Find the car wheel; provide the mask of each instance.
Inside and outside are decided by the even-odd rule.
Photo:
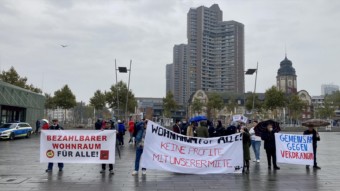
[[[13,133],[12,132],[9,138],[10,140],[14,140],[15,138],[15,134]]]
[[[26,138],[30,138],[31,132],[32,131],[28,131],[26,137]]]

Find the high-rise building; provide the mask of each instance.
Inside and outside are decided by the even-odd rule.
[[[339,87],[338,85],[328,84],[323,84],[321,87],[322,95],[328,95],[332,94],[337,91],[339,91]]]
[[[277,73],[277,88],[283,92],[287,94],[293,93],[297,93],[297,77],[296,72],[294,67],[293,69],[292,62],[289,60],[288,59],[286,55],[284,60],[280,62],[280,67]]]
[[[226,92],[243,94],[245,89],[244,84],[244,25],[235,21],[223,21],[223,14],[218,5],[215,4],[210,7],[206,7],[202,6],[197,8],[191,8],[187,15],[187,34],[188,44],[175,45],[174,50],[174,64],[175,92],[174,92],[176,103],[186,106],[190,96],[198,90],[203,90],[207,92]]]
[[[174,93],[174,64],[167,64],[166,67],[166,92],[167,94],[170,90],[170,92]]]
[[[188,46],[185,44],[181,44],[179,45],[175,45],[173,48],[173,54],[174,74],[174,95],[175,101],[181,105],[185,105],[187,101],[188,95],[187,96],[188,90],[187,92],[188,86],[188,82],[187,78],[188,72],[187,74],[188,66]]]

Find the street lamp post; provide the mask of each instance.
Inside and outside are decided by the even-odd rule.
[[[127,89],[126,97],[125,114],[125,119],[127,119],[128,107],[128,99],[130,83],[131,70],[132,60],[130,60],[130,65],[129,69],[126,67],[118,67],[117,69],[116,61],[115,59],[115,64],[116,80],[116,85],[118,84],[117,75],[117,70],[120,73],[125,73],[129,72],[128,84]],[[119,101],[118,86],[117,88],[117,98],[118,114],[119,112]]]
[[[249,69],[246,71],[245,72],[246,75],[253,75],[256,71],[255,81],[255,85],[253,95],[252,109],[252,113],[254,111],[255,103],[255,95],[256,89],[257,77],[258,63],[257,64],[257,68],[255,69]],[[245,98],[244,101],[244,105],[246,104],[245,102]]]

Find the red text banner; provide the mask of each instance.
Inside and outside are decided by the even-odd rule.
[[[115,163],[115,154],[116,134],[116,130],[106,130],[102,131],[94,130],[45,130],[41,132],[40,147],[40,162],[52,162],[75,163]]]
[[[242,135],[238,134],[215,138],[207,138],[189,137],[181,135],[162,127],[155,123],[149,121],[147,126],[144,146],[141,164],[142,167],[149,169],[162,170],[179,173],[194,174],[233,173],[238,173],[242,172],[243,164],[243,158]]]

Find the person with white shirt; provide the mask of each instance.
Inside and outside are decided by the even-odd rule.
[[[253,121],[253,126],[250,130],[249,132],[251,136],[251,143],[255,156],[254,162],[255,162],[259,163],[260,161],[260,152],[261,142],[261,138],[260,136],[256,136],[255,133],[254,127],[255,129],[255,127],[258,123],[258,121],[256,120]]]

